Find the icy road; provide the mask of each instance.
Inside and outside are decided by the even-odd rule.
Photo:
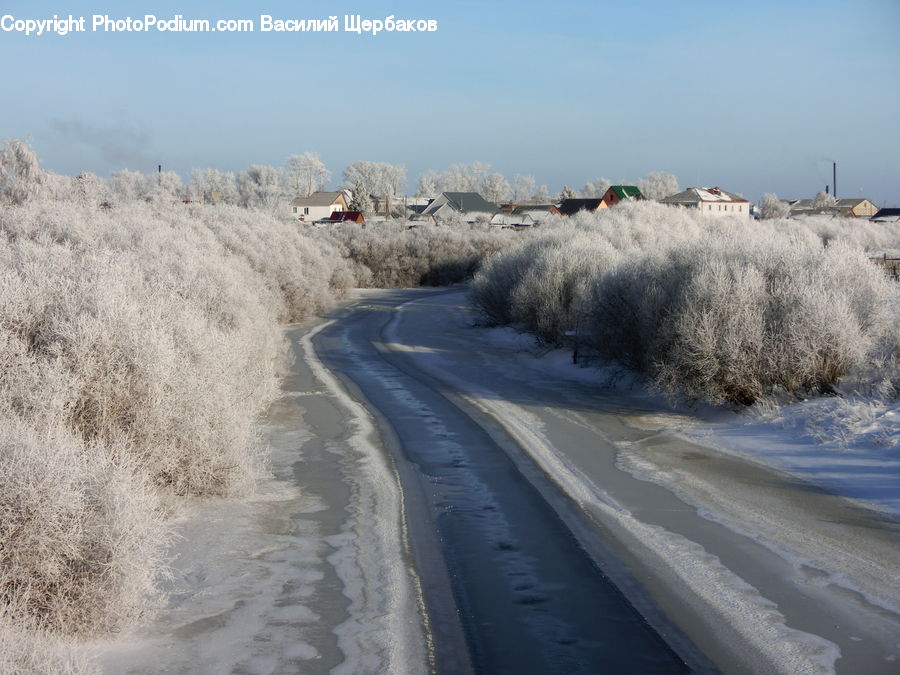
[[[513,348],[491,341],[474,324],[461,290],[370,292],[314,338],[317,356],[377,418],[383,443],[396,465],[405,498],[405,519],[424,598],[434,662],[441,672],[455,672],[464,665],[480,672],[671,672],[717,668],[729,672],[898,672],[900,649],[900,536],[897,523],[770,469],[688,443],[666,432],[667,413],[528,366]],[[470,662],[462,664],[460,634]]]
[[[272,451],[272,476],[251,500],[231,505],[202,504],[184,518],[168,606],[150,629],[97,649],[105,672],[236,673],[685,673],[900,673],[900,526],[896,521],[770,467],[689,442],[677,433],[682,417],[648,399],[598,387],[590,371],[557,367],[476,325],[462,289],[396,291],[366,291],[326,319],[288,330],[295,361],[263,429]]]

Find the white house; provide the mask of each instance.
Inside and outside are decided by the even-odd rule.
[[[292,214],[302,222],[312,222],[331,218],[331,213],[348,211],[349,207],[344,192],[316,192],[307,197],[298,197],[291,201]]]
[[[737,215],[750,216],[750,205],[749,201],[740,196],[717,187],[710,188],[700,187],[686,189],[681,192],[659,200],[661,203],[686,208],[695,208],[706,214],[717,216],[722,215]]]

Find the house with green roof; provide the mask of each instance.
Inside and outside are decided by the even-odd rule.
[[[610,207],[624,201],[635,201],[644,200],[644,197],[637,186],[629,185],[615,185],[610,186],[602,198],[605,207]]]

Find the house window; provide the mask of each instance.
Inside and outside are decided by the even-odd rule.
[[[298,211],[298,209],[295,205],[293,208],[293,213],[295,213],[295,215]]]
[[[304,207],[304,215],[308,215],[309,213],[309,209],[308,207]]]

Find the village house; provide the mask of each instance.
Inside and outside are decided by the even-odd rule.
[[[875,215],[878,209],[870,200],[863,198],[846,198],[836,200],[833,205],[823,206],[813,199],[792,200],[787,202],[791,209],[790,213],[791,217],[818,215],[827,215],[835,217],[854,218],[860,217],[869,218]]]
[[[551,215],[560,215],[560,212],[556,204],[529,202],[522,202],[518,203],[513,202],[500,204],[500,211],[505,214],[509,214],[524,219],[527,215],[534,224],[539,224],[545,220]]]
[[[558,208],[561,215],[567,216],[571,216],[581,211],[595,211],[601,209],[608,208],[608,205],[604,202],[602,198],[573,198],[562,200]]]
[[[526,212],[521,213],[517,212],[510,213],[508,212],[498,212],[490,220],[491,225],[503,228],[510,228],[529,227],[533,226],[537,223],[532,216]]]
[[[609,187],[602,197],[602,201],[605,207],[609,207],[614,206],[623,201],[633,201],[644,200],[644,197],[637,186],[623,185],[615,185]]]
[[[662,199],[660,203],[683,208],[695,208],[703,213],[716,216],[723,215],[744,215],[749,217],[751,212],[749,201],[738,195],[717,187],[708,188],[704,187],[694,187]]]
[[[892,207],[887,207],[879,210],[871,217],[871,221],[876,222],[893,222],[895,223],[900,222],[900,208]]]
[[[333,212],[341,212],[349,210],[346,194],[342,191],[330,192],[318,191],[307,197],[298,197],[291,201],[292,214],[303,222],[312,222],[330,219]]]
[[[478,192],[443,192],[430,203],[422,212],[422,216],[436,220],[454,215],[459,215],[469,222],[489,221],[500,209],[494,204],[486,201]]]

